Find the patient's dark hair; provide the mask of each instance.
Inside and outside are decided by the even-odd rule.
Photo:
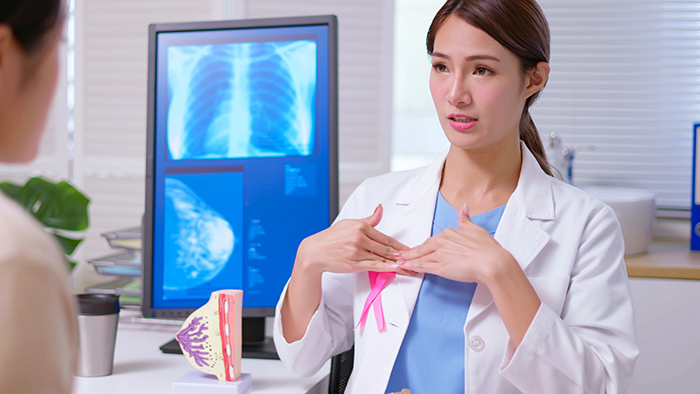
[[[64,15],[63,0],[0,0],[0,23],[9,26],[15,39],[21,48],[28,54],[33,54],[41,51],[44,47],[51,35],[62,22]]]
[[[485,32],[519,58],[523,74],[535,68],[539,62],[549,62],[550,50],[550,33],[547,21],[541,9],[535,0],[448,0],[437,13],[432,22],[427,35],[427,49],[429,56],[433,53],[435,37],[439,29],[450,16],[455,15],[469,24]],[[529,108],[540,94],[540,91],[527,98],[520,121],[520,137],[535,157],[543,170],[548,174],[552,174],[539,133],[529,113]]]

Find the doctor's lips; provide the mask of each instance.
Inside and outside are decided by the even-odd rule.
[[[465,115],[459,114],[451,114],[447,116],[451,127],[457,130],[464,131],[469,129],[475,126],[478,119],[472,118]]]

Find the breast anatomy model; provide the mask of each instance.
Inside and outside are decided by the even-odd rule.
[[[243,290],[220,290],[212,293],[209,301],[203,306],[191,314],[185,321],[180,331],[176,334],[176,338],[189,362],[199,371],[216,376],[221,381],[235,381],[241,375],[241,327]]]

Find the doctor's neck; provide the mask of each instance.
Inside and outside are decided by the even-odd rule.
[[[467,150],[451,146],[443,167],[440,187],[440,191],[448,203],[455,208],[459,209],[465,202],[469,204],[472,215],[476,215],[493,209],[506,203],[516,187],[519,179],[522,157],[519,139],[514,142],[500,147],[497,152],[490,150]]]

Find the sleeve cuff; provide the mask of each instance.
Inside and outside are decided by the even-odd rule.
[[[282,303],[288,286],[285,286],[277,306],[274,322],[273,335],[274,342],[278,355],[285,366],[294,374],[301,377],[311,376],[321,368],[327,359],[324,355],[328,352],[329,344],[331,340],[327,330],[324,326],[326,311],[324,304],[323,294],[318,308],[312,317],[302,338],[296,341],[289,343],[284,337],[282,324],[280,316]]]
[[[538,350],[545,339],[552,331],[554,322],[553,315],[556,316],[552,310],[542,302],[539,308],[519,346],[516,350],[509,338],[505,353],[499,371],[505,378],[521,374],[529,369],[533,361],[538,354]]]

